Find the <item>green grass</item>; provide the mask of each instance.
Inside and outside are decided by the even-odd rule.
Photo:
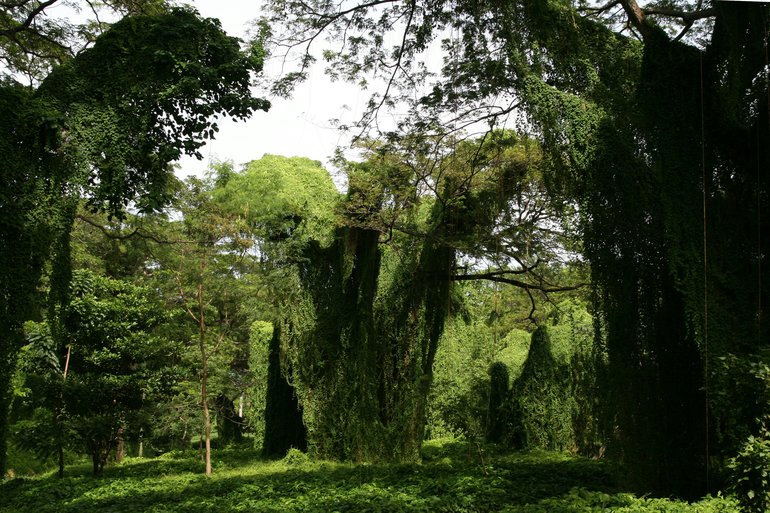
[[[665,500],[649,500],[618,492],[607,464],[553,453],[512,454],[496,456],[480,453],[466,444],[428,444],[423,465],[358,465],[311,461],[296,453],[278,462],[261,461],[253,450],[222,450],[215,453],[214,476],[207,478],[201,475],[202,465],[195,453],[176,453],[153,459],[130,459],[119,466],[107,467],[102,478],[92,478],[86,465],[67,467],[67,477],[61,480],[52,475],[8,480],[0,485],[0,513],[131,512],[401,512],[478,512],[495,511],[532,513],[589,511],[706,513],[736,511],[735,503],[726,499],[709,499],[693,505]]]

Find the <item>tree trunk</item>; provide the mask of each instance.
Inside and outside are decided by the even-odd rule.
[[[12,309],[22,308],[20,305],[2,304],[0,308],[0,344],[0,481],[4,477],[7,470],[7,445],[10,432],[10,421],[9,417],[11,404],[11,382],[16,366],[18,352],[24,342],[24,336],[21,324],[11,313]],[[7,283],[0,283],[0,292],[9,298],[7,291],[12,290]],[[0,280],[4,280],[8,274],[0,275]],[[0,232],[0,238],[6,233]]]
[[[210,476],[212,472],[211,465],[211,426],[207,392],[208,366],[208,358],[205,345],[205,325],[203,295],[203,290],[202,283],[198,283],[198,288],[197,295],[199,311],[199,347],[201,355],[202,364],[201,381],[201,396],[203,412],[203,420],[205,451],[204,457],[205,465],[205,475]]]
[[[297,396],[292,386],[281,372],[280,353],[280,326],[274,326],[273,333],[269,346],[268,361],[268,378],[265,409],[265,434],[263,444],[263,455],[267,457],[283,457],[291,447],[305,451],[307,447],[307,435],[301,408],[298,403]]]
[[[64,478],[64,469],[65,465],[63,444],[59,443],[57,448],[58,456],[58,472],[57,474],[59,478]]]
[[[234,402],[224,394],[219,394],[215,400],[217,412],[217,430],[219,439],[221,446],[241,442],[243,438],[243,419],[236,411]]]
[[[123,433],[124,431],[122,427],[120,427],[117,432],[116,452],[115,456],[115,460],[117,464],[122,463],[124,455],[124,442]]]
[[[93,469],[93,474],[95,477],[101,475],[108,458],[112,449],[112,441],[99,442],[98,440],[92,440],[90,445]]]
[[[58,438],[57,442],[58,462],[58,478],[64,478],[64,468],[65,464],[64,459],[64,442],[62,434],[64,430],[62,425],[65,412],[64,409],[64,403],[63,390],[61,390],[59,398],[59,411],[55,419],[59,433],[57,433]],[[62,376],[62,382],[66,381],[68,372],[71,355],[71,344],[68,344],[63,373]]]

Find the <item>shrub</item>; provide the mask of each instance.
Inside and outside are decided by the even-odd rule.
[[[298,449],[294,448],[290,448],[287,452],[284,458],[281,460],[283,464],[293,467],[297,466],[301,466],[306,464],[310,462],[310,459],[307,454]]]
[[[745,512],[750,513],[762,513],[770,510],[770,430],[763,428],[760,437],[750,436],[738,454],[730,460],[728,467],[732,483],[731,487]]]

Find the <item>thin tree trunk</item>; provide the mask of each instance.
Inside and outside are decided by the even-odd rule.
[[[124,455],[124,444],[123,431],[124,431],[122,427],[120,427],[117,432],[116,453],[115,461],[118,464],[122,463]]]
[[[64,442],[60,432],[59,437],[57,450],[58,454],[58,478],[64,478],[64,468],[65,464],[64,459]],[[62,430],[62,426],[64,414],[64,407],[63,390],[60,394],[59,414],[57,416],[58,428]],[[63,373],[62,381],[66,381],[71,354],[71,344],[67,346],[67,351]]]
[[[59,443],[58,446],[58,477],[63,479],[64,475],[64,455],[63,444]]]
[[[203,413],[205,448],[205,475],[210,476],[212,472],[211,465],[211,426],[208,401],[207,392],[208,364],[205,342],[205,325],[203,295],[203,288],[202,283],[198,283],[199,329],[199,344],[202,362],[201,389],[201,394]]]

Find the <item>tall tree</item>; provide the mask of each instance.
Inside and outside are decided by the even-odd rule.
[[[766,345],[768,322],[762,306],[767,304],[767,273],[761,272],[768,241],[759,234],[767,224],[768,148],[767,5],[685,1],[671,6],[620,0],[593,7],[564,1],[398,2],[386,0],[366,3],[273,2],[270,16],[277,44],[300,51],[302,67],[277,84],[284,92],[306,75],[313,58],[308,49],[325,34],[341,45],[323,53],[336,76],[351,79],[374,75],[384,78],[385,90],[372,98],[359,129],[370,127],[378,112],[403,99],[411,112],[396,129],[436,132],[441,136],[478,121],[498,124],[519,118],[543,143],[551,187],[580,203],[586,254],[591,261],[596,293],[604,318],[600,341],[609,358],[608,425],[617,426],[616,453],[630,462],[638,487],[664,494],[701,495],[709,483],[708,459],[736,449],[735,433],[714,433],[737,413],[728,404],[748,404],[739,415],[750,428],[756,410],[733,392],[731,400],[715,402],[707,414],[709,387],[717,360],[724,352],[754,352]],[[444,35],[444,69],[427,94],[414,96],[412,85],[429,76],[416,57]],[[398,32],[393,46],[385,31]]]
[[[230,213],[214,200],[215,180],[213,176],[203,180],[195,178],[188,179],[174,204],[182,216],[182,220],[170,223],[166,235],[166,244],[161,245],[155,255],[157,268],[154,272],[158,277],[172,308],[184,317],[189,328],[179,330],[198,354],[192,359],[199,392],[196,403],[200,405],[202,442],[204,446],[205,475],[211,475],[211,438],[215,403],[230,410],[232,405],[227,386],[220,378],[214,387],[212,378],[218,375],[237,374],[239,361],[247,359],[249,327],[253,321],[249,314],[251,299],[245,291],[248,287],[244,275],[253,271],[254,257],[251,253],[253,242],[240,219]],[[233,414],[219,407],[219,419],[233,421]],[[220,438],[224,440],[226,433],[220,432]]]
[[[221,175],[215,197],[224,210],[241,219],[246,230],[243,235],[248,236],[254,245],[253,250],[259,261],[258,271],[267,290],[264,307],[273,327],[268,349],[263,452],[268,457],[281,457],[292,447],[303,450],[307,449],[307,435],[300,397],[294,387],[296,380],[293,360],[288,356],[289,348],[295,344],[295,334],[306,329],[308,320],[303,317],[299,270],[308,256],[305,252],[308,246],[328,247],[332,243],[334,230],[337,223],[335,209],[341,198],[328,173],[318,162],[303,158],[288,158],[266,154],[262,159],[250,162],[240,173]]]
[[[59,260],[52,283],[58,284],[60,300],[66,301],[68,238],[78,194],[86,194],[94,208],[102,208],[119,217],[123,207],[133,201],[140,210],[148,211],[159,208],[166,198],[170,163],[184,154],[198,155],[197,149],[216,132],[215,115],[226,114],[242,120],[258,109],[268,109],[268,102],[253,96],[249,88],[252,74],[261,71],[263,53],[258,42],[242,52],[238,40],[223,33],[217,21],[202,19],[193,11],[174,9],[160,14],[127,18],[115,24],[89,48],[55,69],[34,92],[6,80],[2,84],[2,148],[4,152],[0,233],[5,261],[15,263],[3,277],[3,298],[0,326],[4,355],[0,370],[0,390],[6,391],[21,338],[21,324],[33,306],[36,284],[54,240]],[[5,437],[7,422],[7,394],[3,392],[0,404],[0,471],[5,468]]]
[[[348,163],[348,196],[342,207],[342,226],[337,229],[332,245],[308,244],[298,265],[305,298],[297,315],[307,328],[298,331],[290,350],[308,424],[311,445],[321,456],[362,461],[413,461],[418,459],[427,421],[427,403],[437,349],[447,319],[459,305],[453,294],[453,282],[477,279],[489,279],[514,284],[533,292],[546,293],[566,288],[550,284],[536,267],[554,257],[558,244],[557,228],[542,221],[551,213],[526,186],[533,184],[539,162],[535,145],[527,152],[528,140],[507,132],[496,132],[483,139],[462,143],[436,156],[427,144],[375,146],[364,163]],[[476,273],[459,259],[497,259],[493,270]],[[516,219],[510,230],[496,231],[496,218]]]

